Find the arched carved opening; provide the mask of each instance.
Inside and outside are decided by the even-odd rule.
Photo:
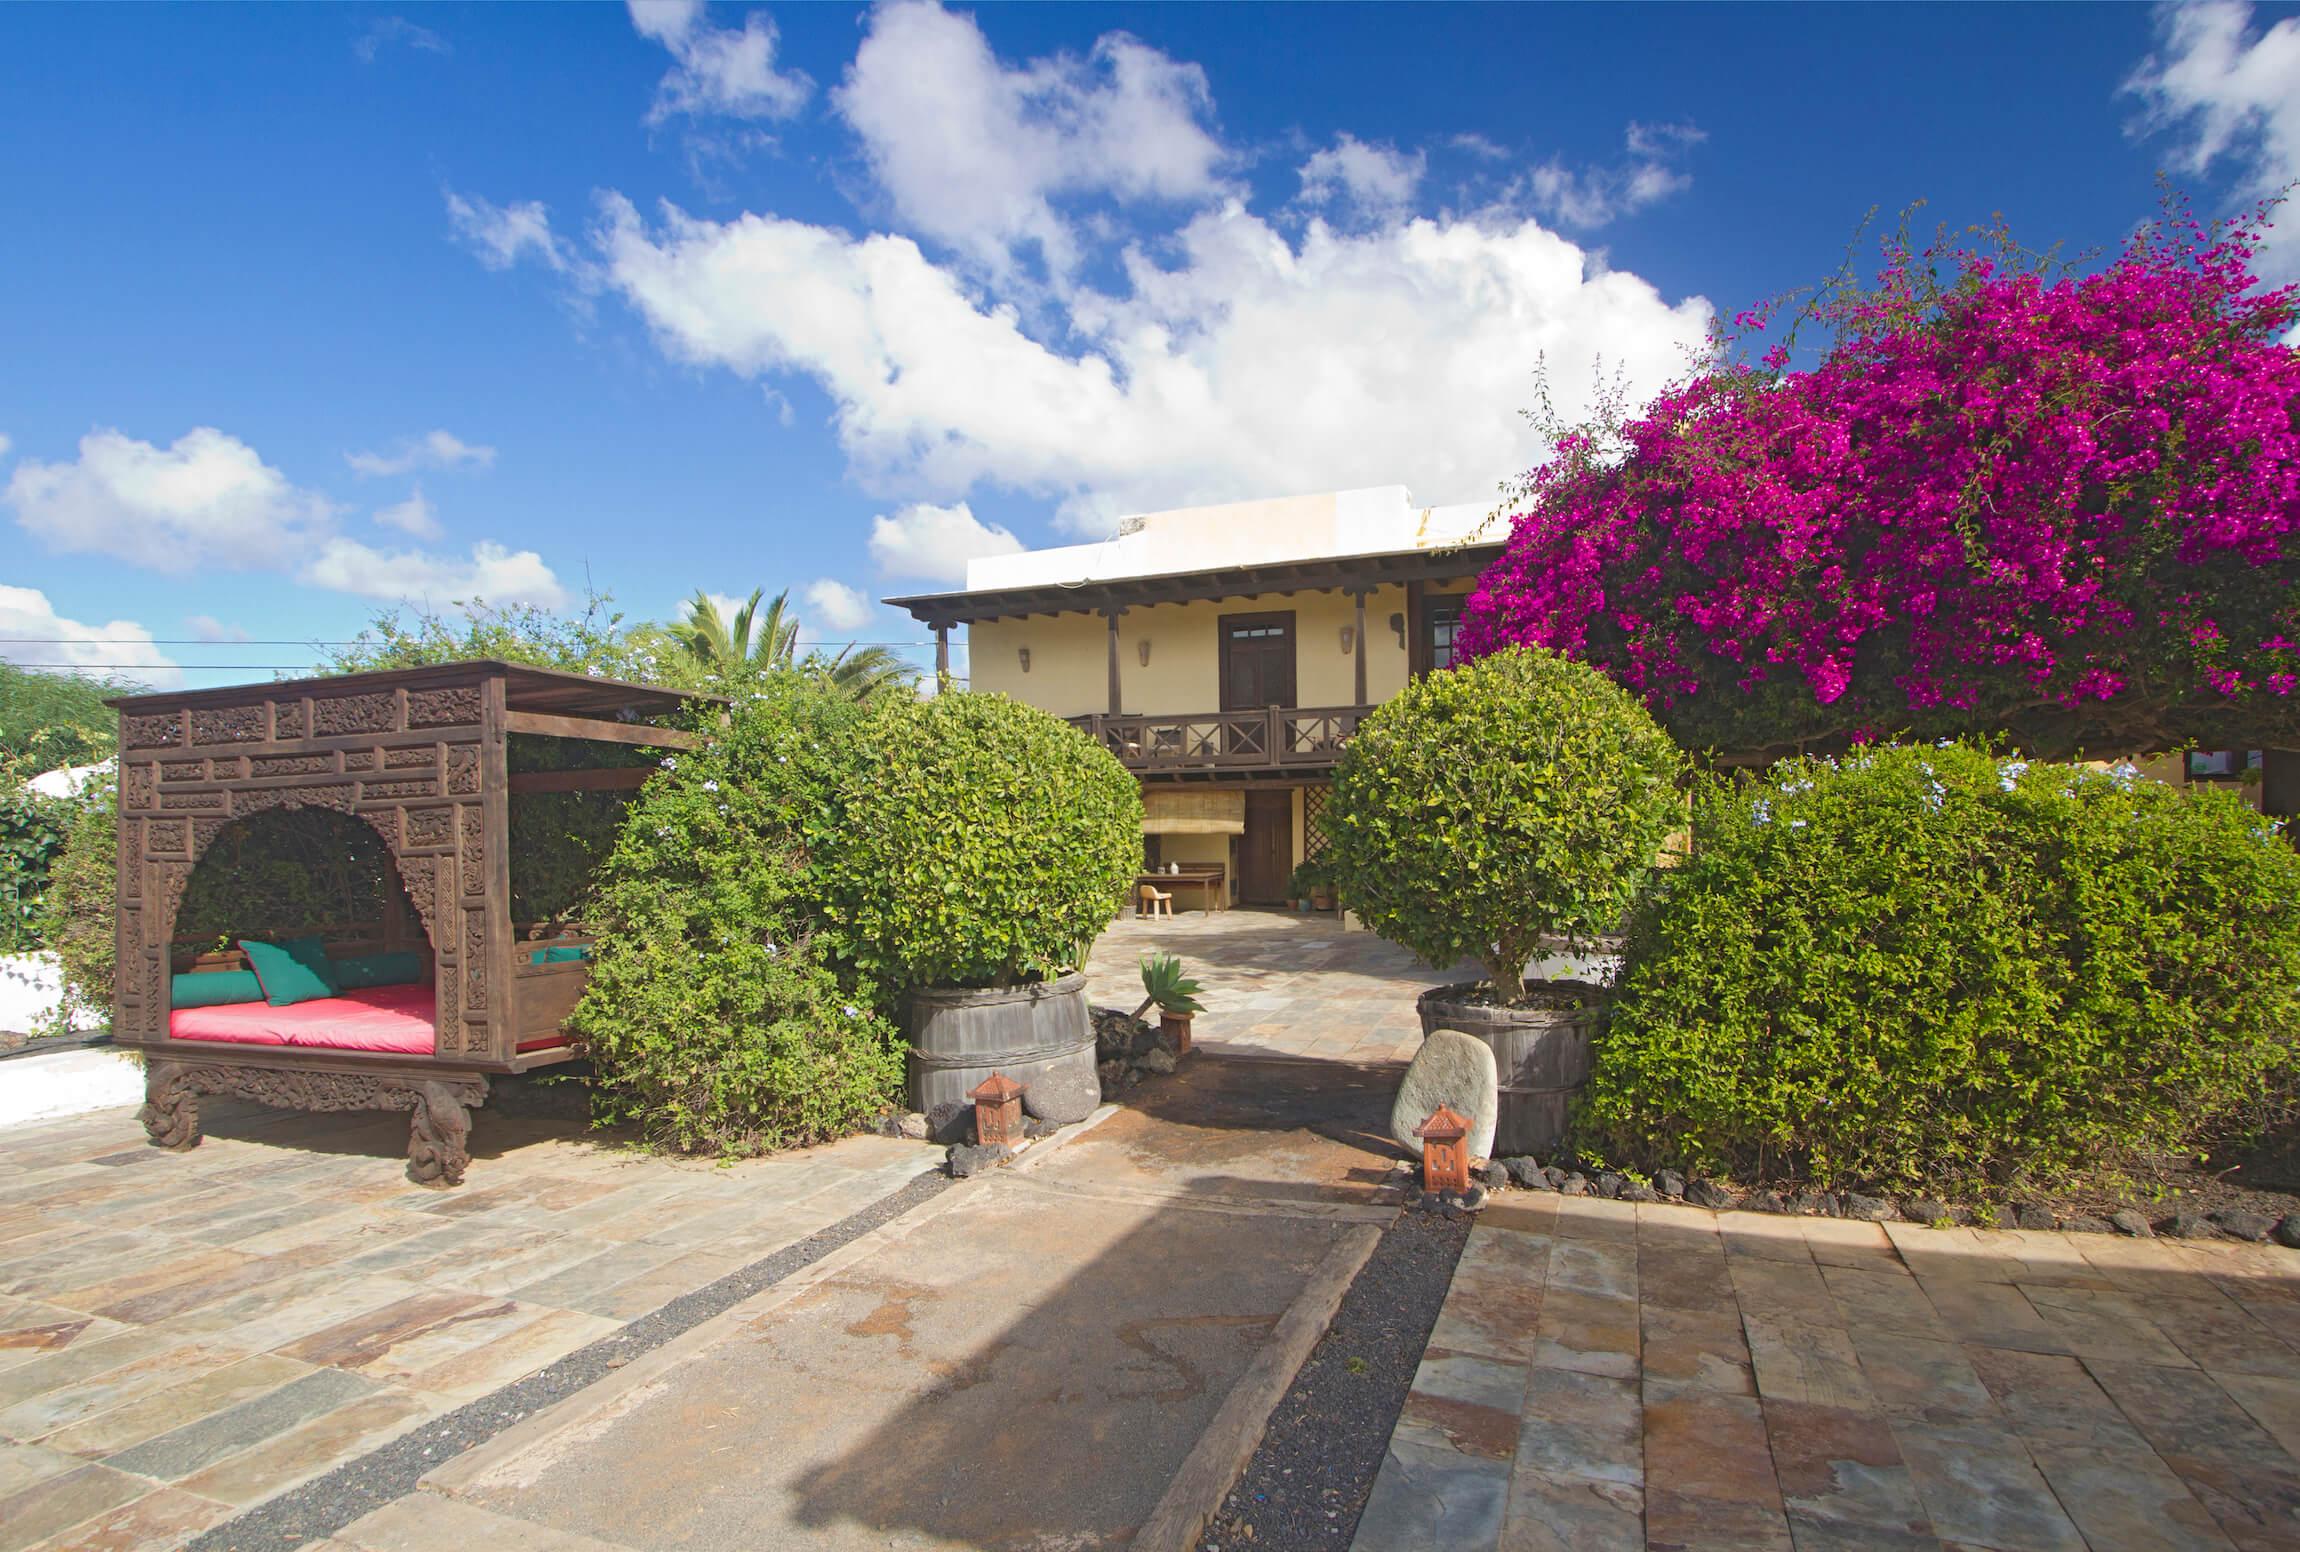
[[[344,811],[328,806],[281,803],[227,820],[200,821],[180,889],[171,889],[160,928],[175,972],[189,969],[194,961],[233,956],[238,940],[319,936],[340,953],[419,951],[428,973],[433,956],[430,934],[405,883],[393,843],[396,815]]]

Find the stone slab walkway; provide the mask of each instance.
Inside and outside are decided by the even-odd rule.
[[[1992,1549],[1997,1552],[2300,1548],[2300,1253],[2276,1247],[1803,1219],[1509,1193],[1474,1228],[1353,1545],[1361,1552],[1661,1549]]]
[[[149,1148],[131,1110],[0,1129],[0,1549],[174,1546],[208,1526],[543,1366],[640,1316],[870,1205],[938,1161],[938,1149],[878,1137],[727,1167],[675,1162],[602,1145],[579,1124],[477,1113],[469,1183],[452,1191],[416,1189],[404,1179],[405,1115],[306,1115],[214,1100],[202,1107],[208,1140],[185,1155]]]

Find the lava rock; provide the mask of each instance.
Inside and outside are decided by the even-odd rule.
[[[2033,1202],[2014,1205],[2011,1215],[2012,1226],[2024,1230],[2053,1230],[2059,1226],[2058,1216],[2049,1209]]]
[[[1507,1168],[1497,1161],[1488,1161],[1477,1169],[1476,1178],[1488,1191],[1497,1191],[1507,1188],[1512,1178]]]
[[[1037,1117],[1032,1117],[1026,1121],[1024,1131],[1026,1139],[1037,1140],[1052,1136],[1058,1132],[1064,1123]]]
[[[1137,1065],[1140,1070],[1161,1075],[1167,1075],[1176,1071],[1177,1061],[1173,1051],[1165,1047],[1154,1045],[1139,1058]]]
[[[1607,1199],[1618,1199],[1628,1183],[1624,1176],[1613,1172],[1605,1172],[1598,1175],[1593,1187],[1596,1194]]]
[[[954,1101],[937,1104],[924,1114],[928,1139],[941,1144],[970,1144],[975,1138],[975,1112],[973,1106]]]
[[[1096,1068],[1102,1098],[1107,1101],[1118,1097],[1126,1089],[1129,1072],[1125,1062],[1115,1059],[1100,1062]]]
[[[2210,1215],[2212,1222],[2221,1230],[2232,1237],[2249,1242],[2260,1242],[2266,1240],[2276,1227],[2276,1220],[2259,1213],[2239,1210],[2230,1210]]]
[[[1588,1193],[1590,1186],[1586,1178],[1578,1172],[1567,1173],[1557,1187],[1558,1193],[1567,1196],[1580,1196]]]
[[[1493,1049],[1473,1037],[1453,1030],[1436,1030],[1426,1036],[1400,1084],[1391,1114],[1390,1134],[1412,1157],[1422,1157],[1423,1145],[1415,1130],[1443,1105],[1466,1117],[1470,1126],[1465,1145],[1470,1157],[1490,1157],[1498,1116],[1498,1075]]]
[[[1656,1202],[1661,1199],[1660,1194],[1649,1184],[1637,1181],[1629,1181],[1624,1185],[1619,1194],[1621,1200],[1636,1203],[1645,1203]]]
[[[908,1112],[899,1117],[897,1123],[897,1136],[914,1140],[926,1140],[929,1135],[928,1123],[925,1115],[918,1112]]]
[[[946,1160],[947,1169],[953,1178],[964,1179],[992,1168],[1011,1155],[1012,1150],[1004,1145],[985,1146],[961,1143],[950,1147]]]
[[[1090,1019],[1095,1035],[1097,1058],[1101,1061],[1113,1060],[1130,1061],[1147,1051],[1156,1042],[1157,1034],[1153,1026],[1121,1009],[1098,1007],[1091,1009]]]
[[[2064,1232],[2107,1234],[2115,1232],[2114,1226],[2104,1219],[2087,1215],[2076,1215],[2061,1219],[2059,1227]]]
[[[1662,1170],[1656,1176],[1655,1185],[1660,1196],[1670,1199],[1683,1199],[1687,1193],[1687,1182],[1682,1174],[1673,1170]]]
[[[1884,1198],[1849,1192],[1843,1199],[1843,1216],[1852,1219],[1875,1222],[1893,1221],[1899,1214],[1892,1202]]]
[[[1695,1205],[1712,1210],[1724,1210],[1732,1207],[1736,1200],[1734,1193],[1716,1182],[1705,1180],[1695,1180],[1686,1189],[1687,1199]]]
[[[1499,1161],[1511,1180],[1520,1187],[1533,1190],[1548,1190],[1552,1187],[1545,1170],[1531,1156],[1519,1156]]]
[[[1542,1175],[1552,1190],[1562,1191],[1564,1183],[1570,1172],[1558,1166],[1546,1166],[1542,1171]]]
[[[1026,1083],[1022,1098],[1024,1108],[1030,1116],[1060,1124],[1073,1124],[1085,1120],[1101,1102],[1102,1090],[1098,1072],[1082,1050],[1074,1056],[1064,1056]]]
[[[1839,1205],[1836,1197],[1827,1192],[1809,1188],[1798,1192],[1790,1199],[1787,1210],[1795,1214],[1833,1217],[1838,1215]]]
[[[1486,1186],[1478,1183],[1474,1183],[1457,1198],[1458,1205],[1463,1211],[1474,1213],[1483,1209],[1487,1204],[1490,1194]]]
[[[2202,1214],[2186,1210],[2179,1210],[2153,1225],[2159,1234],[2180,1238],[2208,1239],[2217,1237],[2218,1231],[2208,1218]]]
[[[2300,1215],[2290,1215],[2280,1220],[2274,1232],[2274,1237],[2278,1243],[2290,1248],[2300,1248]]]
[[[2111,1213],[2108,1221],[2115,1230],[2128,1236],[2139,1238],[2154,1237],[2154,1231],[2147,1218],[2142,1214],[2131,1209],[2120,1209]]]
[[[1761,1213],[1784,1214],[1790,1211],[1790,1204],[1776,1192],[1769,1190],[1761,1190],[1745,1198],[1742,1204],[1744,1210]]]
[[[1958,1210],[1942,1200],[1930,1198],[1915,1198],[1908,1201],[1903,1209],[1912,1221],[1928,1224],[1963,1221]]]

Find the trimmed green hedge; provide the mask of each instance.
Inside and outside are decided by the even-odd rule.
[[[815,849],[825,886],[826,939],[862,976],[896,994],[917,987],[1017,984],[1052,977],[1078,966],[1085,949],[1120,912],[1142,859],[1142,804],[1136,779],[1096,741],[1045,712],[993,694],[952,693],[871,704],[863,730],[867,756],[842,768],[835,841]]]
[[[1640,703],[1591,667],[1536,649],[1514,647],[1415,681],[1362,722],[1338,763],[1324,820],[1332,843],[1324,858],[1343,902],[1373,930],[1443,969],[1467,958],[1483,963],[1495,987],[1514,1001],[1524,966],[1544,936],[1583,938],[1613,929],[1651,871],[1659,846],[1682,821],[1681,755]]]
[[[45,916],[40,902],[49,885],[51,869],[62,851],[77,805],[70,799],[48,798],[18,784],[0,794],[0,953],[26,952],[46,946]]]
[[[1620,989],[1576,1126],[1584,1149],[1617,1162],[1840,1187],[1999,1196],[2015,1186],[2069,1182],[2126,1155],[2187,1149],[2262,1124],[2289,1091],[2300,1028],[2300,855],[2235,796],[1952,747],[1866,751],[1841,762],[1791,761],[1757,784],[1713,778],[1697,794],[1696,853],[1634,919]]]
[[[58,1032],[82,1020],[109,1025],[113,1000],[116,947],[116,793],[113,783],[100,783],[74,810],[62,849],[51,865],[47,888],[41,902],[42,934],[46,945],[58,955],[63,974],[64,998],[59,1010]]]
[[[588,989],[572,1018],[597,1068],[596,1101],[601,1120],[636,1124],[653,1142],[676,1149],[741,1155],[815,1143],[852,1132],[886,1109],[902,1082],[901,1044],[868,990],[846,986],[816,939],[819,847],[836,845],[836,797],[865,751],[863,713],[850,699],[804,684],[796,675],[776,675],[738,701],[725,730],[705,725],[706,746],[668,758],[634,801],[584,914],[600,935]]]

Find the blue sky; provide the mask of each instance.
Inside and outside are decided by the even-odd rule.
[[[955,10],[915,1],[887,6],[0,6],[0,638],[15,661],[152,664],[155,682],[230,683],[345,636],[397,599],[567,602],[596,587],[633,617],[664,617],[690,592],[793,588],[815,636],[905,642],[917,629],[872,599],[958,585],[967,555],[1096,535],[1116,514],[1190,502],[1401,481],[1425,502],[1480,500],[1542,452],[1522,418],[1540,359],[1571,410],[1604,364],[1645,393],[1679,370],[1708,317],[1826,274],[1870,206],[1961,224],[2002,212],[2029,243],[2108,246],[2152,212],[2159,168],[2217,213],[2300,176],[2300,12],[2293,7],[1032,6]],[[2300,242],[2278,238],[2269,267],[2300,276]]]

